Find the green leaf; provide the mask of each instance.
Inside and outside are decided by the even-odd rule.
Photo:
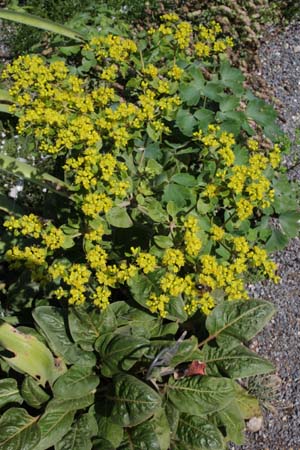
[[[2,323],[0,326],[0,345],[14,354],[14,357],[2,357],[8,364],[16,370],[30,375],[38,380],[41,385],[45,386],[47,381],[51,384],[63,373],[65,372],[66,368],[63,362],[55,358],[47,347],[39,340],[35,336],[28,334],[24,334],[19,331],[7,323]]]
[[[170,183],[165,187],[164,192],[162,199],[164,202],[168,202],[173,201],[178,208],[180,209],[186,206],[186,204],[194,201],[195,197],[192,190],[184,186],[173,183]]]
[[[0,420],[0,427],[1,431],[0,440],[0,448],[3,450],[36,450],[36,447],[40,439],[40,432],[37,423],[38,417],[31,417],[24,408],[11,408],[3,414]]]
[[[239,69],[233,68],[229,62],[230,61],[225,60],[221,64],[220,68],[221,82],[225,87],[230,88],[233,93],[239,95],[243,93],[244,92],[243,83],[245,78],[241,71]]]
[[[243,418],[247,420],[253,417],[258,417],[262,415],[262,414],[258,399],[249,394],[246,390],[237,383],[235,383],[235,400],[241,413]]]
[[[48,450],[52,446],[59,442],[66,433],[70,430],[74,417],[76,411],[74,410],[64,409],[60,408],[56,409],[55,408],[50,401],[45,413],[42,416],[39,421],[39,425],[41,432],[41,440],[34,450]]]
[[[236,109],[236,107],[238,107],[240,103],[240,99],[238,97],[231,95],[226,95],[220,102],[219,106],[221,111],[223,112],[232,111]]]
[[[189,187],[193,187],[197,185],[198,184],[196,178],[193,176],[187,173],[178,173],[174,175],[173,175],[171,179],[174,182],[180,185],[186,186]]]
[[[157,246],[164,249],[171,248],[173,245],[173,241],[171,237],[167,236],[160,235],[156,235],[155,237],[154,235],[154,241]]]
[[[106,218],[109,224],[115,227],[120,228],[130,228],[133,224],[133,223],[125,208],[121,208],[121,207],[116,206],[112,208],[111,208],[106,215]]]
[[[160,395],[147,385],[133,376],[128,374],[119,374],[114,378],[115,388],[113,396],[108,396],[108,399],[113,402],[112,416],[111,417],[114,422],[124,427],[135,426],[145,421],[158,411],[161,405],[161,399]]]
[[[22,396],[27,404],[35,408],[40,408],[42,404],[48,401],[50,397],[49,396],[39,385],[32,377],[28,376],[26,376],[22,384],[21,391]]]
[[[85,352],[77,347],[77,345],[71,342],[67,333],[63,309],[49,306],[41,306],[36,308],[35,308],[32,314],[35,321],[41,329],[53,351],[58,355],[62,357],[67,364],[72,364],[76,363],[82,365],[87,365],[91,366],[95,364],[94,354]]]
[[[118,332],[121,334],[131,334],[135,336],[141,336],[145,338],[149,338],[160,329],[161,324],[161,320],[150,314],[135,307],[128,305],[126,302],[120,301],[119,302],[115,302],[110,305],[116,317],[118,327]]]
[[[99,432],[98,430],[98,436],[110,442],[114,447],[118,448],[123,438],[123,428],[119,425],[113,423],[111,419],[103,414],[102,415],[102,411],[100,411],[100,416],[97,420]]]
[[[194,116],[197,120],[197,125],[198,125],[200,129],[207,129],[208,125],[214,122],[214,116],[215,116],[214,112],[208,109],[203,108],[198,110],[194,113]]]
[[[125,429],[125,442],[118,448],[121,450],[168,450],[170,443],[170,431],[166,416],[165,415],[164,410],[160,409],[153,419],[147,421],[135,427]]]
[[[231,378],[241,378],[268,373],[274,371],[274,366],[267,360],[261,357],[243,346],[240,345],[230,350],[225,347],[219,348],[215,348],[207,346],[204,346],[203,351],[203,361],[208,365],[208,370],[212,369],[216,366],[221,373],[224,373]]]
[[[145,199],[145,205],[143,206],[143,210],[145,213],[147,215],[154,221],[159,223],[164,222],[168,220],[168,216],[165,210],[162,206],[160,202],[152,198],[150,199]]]
[[[177,113],[176,118],[176,125],[185,136],[192,136],[193,130],[197,122],[196,121],[192,114],[187,110],[180,108]]]
[[[0,102],[1,102],[13,103],[13,100],[11,96],[8,91],[9,90],[4,89],[0,89]],[[1,9],[0,12],[1,14]]]
[[[70,332],[73,339],[82,348],[87,351],[92,351],[96,339],[102,334],[115,330],[117,326],[116,318],[111,306],[110,304],[105,311],[88,310],[85,306],[73,307],[69,308],[68,320],[69,322]]]
[[[221,450],[225,449],[225,443],[222,435],[216,426],[208,422],[205,418],[201,418],[196,416],[184,414],[180,416],[177,431],[175,442],[176,442],[176,450]]]
[[[177,350],[175,356],[172,357],[170,364],[173,368],[174,367],[182,363],[191,361],[195,359],[200,359],[201,356],[202,358],[202,353],[198,348],[198,339],[194,336],[191,337],[191,338],[183,340],[179,345]]]
[[[13,402],[21,404],[23,401],[22,397],[20,396],[19,391],[16,380],[11,378],[7,378],[7,379],[0,380],[0,408],[1,408],[8,403],[13,403]]]
[[[237,402],[233,401],[228,405],[223,410],[218,412],[216,416],[217,420],[218,426],[224,426],[226,430],[226,437],[228,441],[231,441],[238,445],[244,444],[245,440],[244,433],[245,427],[245,423]]]
[[[0,113],[10,114],[13,115],[13,114],[10,110],[10,105],[5,103],[0,103]]]
[[[189,83],[182,83],[179,88],[179,94],[182,100],[189,106],[197,105],[200,99],[202,91],[203,91],[204,83],[201,84],[200,85],[198,81],[194,80]]]
[[[234,384],[230,379],[204,376],[193,376],[184,378],[177,381],[170,379],[167,390],[168,398],[178,409],[181,412],[199,416],[212,413],[222,409],[233,400],[234,392]]]
[[[78,41],[85,41],[86,39],[84,35],[67,27],[43,18],[25,13],[24,13],[2,9],[0,11],[0,18],[23,24],[61,35]]]
[[[93,446],[91,439],[93,436],[97,434],[97,424],[95,418],[89,414],[84,414],[77,420],[75,422],[70,430],[55,446],[55,450],[91,450]]]
[[[223,91],[221,84],[218,82],[212,81],[208,81],[204,89],[204,95],[210,99],[216,102],[217,102],[221,101],[222,97]]]
[[[288,211],[279,215],[279,221],[282,228],[284,232],[289,238],[293,238],[296,237],[299,231],[300,227],[300,213],[295,211]]]
[[[270,237],[266,243],[265,247],[268,252],[272,252],[282,250],[286,247],[289,241],[289,239],[287,235],[283,233],[280,230],[272,228],[272,233]]]
[[[116,335],[108,334],[101,336],[97,341],[95,345],[101,359],[101,371],[103,376],[110,377],[114,375],[122,370],[127,371],[142,357],[147,350],[150,344],[148,340],[138,336],[127,335],[123,334]]]
[[[99,377],[91,373],[91,368],[89,367],[78,366],[74,365],[63,375],[57,379],[52,389],[53,393],[56,398],[67,399],[74,399],[80,397],[82,397],[94,392],[99,383]]]
[[[206,323],[206,327],[211,336],[216,336],[219,346],[222,346],[222,337],[231,336],[236,338],[243,342],[246,342],[253,338],[268,322],[274,314],[276,310],[273,304],[269,302],[261,300],[250,300],[248,301],[237,301],[225,302],[217,306],[207,318]]]
[[[249,102],[246,109],[246,113],[250,118],[255,120],[258,124],[265,128],[266,127],[275,124],[275,120],[277,115],[273,107],[269,105],[260,99],[254,99]]]

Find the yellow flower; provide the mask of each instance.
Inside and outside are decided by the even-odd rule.
[[[139,268],[142,269],[145,274],[152,272],[156,269],[157,263],[156,258],[155,256],[145,252],[141,252],[138,256],[136,260],[136,262]]]
[[[210,230],[211,236],[212,234],[212,238],[214,241],[218,241],[220,240],[224,237],[225,231],[224,229],[214,224],[211,228]]]
[[[236,202],[237,209],[237,213],[238,217],[240,220],[244,220],[251,216],[253,212],[253,205],[247,200],[243,198]]]
[[[184,255],[181,250],[175,249],[170,248],[165,251],[162,261],[164,265],[169,267],[174,273],[178,272],[180,268],[184,266],[185,262]]]

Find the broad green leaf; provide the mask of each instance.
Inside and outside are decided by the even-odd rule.
[[[93,445],[91,439],[91,438],[97,434],[97,424],[95,418],[88,414],[84,414],[77,420],[75,422],[70,430],[55,446],[55,450],[91,450]]]
[[[210,99],[216,102],[218,102],[222,99],[223,89],[220,83],[218,82],[212,81],[208,81],[205,87],[204,88],[204,95]]]
[[[162,199],[162,200],[167,203],[173,201],[178,208],[180,209],[184,207],[188,203],[196,201],[196,199],[194,193],[190,188],[174,183],[170,183],[165,187]]]
[[[274,367],[270,362],[243,346],[239,345],[232,349],[228,350],[225,346],[220,348],[215,348],[207,346],[203,347],[203,361],[208,365],[208,374],[211,369],[214,373],[214,367],[216,366],[221,374],[225,374],[231,378],[242,378],[267,373],[274,371]]]
[[[73,399],[86,396],[91,393],[95,390],[99,383],[99,377],[93,374],[90,367],[78,366],[74,365],[63,375],[57,379],[52,389],[54,397],[64,399]]]
[[[197,122],[193,116],[189,111],[190,110],[179,109],[176,116],[176,125],[185,136],[192,136],[193,130]]]
[[[150,294],[156,290],[157,284],[160,278],[161,272],[157,274],[155,273],[151,275],[146,275],[140,274],[133,277],[128,281],[128,285],[130,289],[132,295],[135,301],[143,307],[147,308],[146,304],[149,299]]]
[[[133,224],[133,223],[125,208],[119,207],[120,206],[116,206],[112,208],[111,208],[106,215],[107,220],[109,224],[115,227],[120,228],[130,228]]]
[[[144,422],[135,427],[125,429],[124,441],[119,448],[121,450],[168,450],[170,445],[170,431],[167,419],[164,410],[160,409],[156,415],[151,419]]]
[[[116,423],[124,427],[135,426],[145,421],[158,411],[161,405],[161,396],[146,384],[133,376],[128,374],[118,374],[114,380],[114,394],[106,397],[113,402],[113,406],[111,418]]]
[[[150,199],[145,199],[145,204],[143,208],[144,213],[147,215],[155,222],[164,222],[168,220],[168,216],[166,211],[165,210],[162,206],[160,202],[152,198]]]
[[[144,354],[147,350],[150,344],[148,340],[138,336],[119,334],[114,335],[110,333],[102,336],[96,341],[96,348],[99,353],[101,360],[101,371],[103,376],[110,377],[123,370],[126,371],[130,369]]]
[[[200,99],[201,94],[203,90],[204,84],[204,82],[201,86],[198,81],[194,80],[188,83],[181,84],[179,88],[179,93],[181,98],[186,104],[190,106],[197,105]]]
[[[97,420],[98,428],[98,436],[110,442],[114,447],[118,448],[123,438],[123,429],[120,425],[113,423],[111,419],[103,414],[102,416],[101,411],[100,412],[100,416]]]
[[[116,448],[108,441],[104,439],[98,438],[96,438],[93,442],[93,450],[116,450]]]
[[[44,403],[48,401],[50,397],[49,396],[39,385],[35,379],[29,376],[26,376],[22,384],[21,391],[22,396],[27,404],[37,409],[38,408]]]
[[[16,370],[30,375],[39,381],[44,387],[47,381],[51,384],[63,373],[65,372],[66,368],[63,361],[55,358],[47,347],[33,335],[22,333],[7,323],[2,323],[0,326],[0,345],[14,354],[14,357],[2,357],[8,364]]]
[[[207,419],[191,415],[184,414],[180,416],[175,440],[176,444],[176,450],[222,450],[226,448],[223,436],[216,426],[208,422]]]
[[[21,404],[23,401],[22,397],[20,396],[19,391],[16,380],[11,378],[7,378],[7,379],[0,380],[0,408],[1,408],[8,403],[12,403],[12,402]]]
[[[2,104],[0,101],[0,113],[11,114],[13,113],[10,110],[10,105],[2,102]]]
[[[240,100],[238,97],[231,95],[226,95],[220,102],[220,110],[223,112],[231,111],[235,110],[235,108],[239,106]]]
[[[242,415],[243,419],[247,420],[253,417],[258,417],[262,415],[262,412],[259,403],[258,399],[249,394],[246,390],[237,383],[235,383],[235,400]]]
[[[178,173],[174,175],[173,175],[171,179],[174,182],[180,185],[186,186],[189,187],[193,187],[197,185],[198,184],[196,178],[193,176],[187,173]]]
[[[74,417],[76,411],[72,410],[64,410],[59,409],[57,412],[55,409],[48,410],[48,407],[46,411],[43,415],[39,421],[39,425],[41,432],[41,440],[34,450],[47,450],[53,446],[61,440],[69,431],[71,427]]]
[[[165,249],[169,248],[173,246],[173,241],[171,237],[162,235],[157,235],[155,236],[154,237],[154,241],[157,246],[161,248]]]
[[[0,18],[22,24],[37,28],[54,33],[79,41],[85,41],[86,39],[84,35],[65,26],[49,20],[37,16],[19,12],[13,11],[6,9],[0,9]]]
[[[8,91],[4,89],[0,89],[0,103],[4,101],[5,102],[7,102],[12,103],[13,101],[12,97],[11,96]],[[1,13],[1,9],[0,11]]]
[[[201,108],[194,113],[194,116],[197,120],[197,124],[200,129],[207,129],[208,125],[212,123],[214,120],[214,112],[208,109],[202,108]]]
[[[289,241],[289,237],[286,234],[279,230],[272,228],[272,233],[270,237],[266,243],[265,247],[268,252],[271,252],[283,250],[287,245]]]
[[[246,113],[250,118],[255,120],[258,124],[265,128],[270,125],[275,125],[275,120],[277,115],[273,107],[260,99],[254,99],[249,102],[246,109]]]
[[[179,345],[176,354],[172,358],[170,364],[173,367],[182,363],[191,361],[195,359],[200,359],[201,356],[202,358],[202,353],[199,351],[198,346],[198,339],[194,336],[191,337],[191,338],[183,340]]]
[[[282,228],[285,234],[290,238],[295,238],[298,233],[300,229],[300,213],[295,211],[288,211],[279,215],[279,221]]]
[[[243,342],[246,342],[253,338],[268,322],[274,314],[276,310],[272,303],[262,300],[250,300],[248,301],[238,301],[224,302],[216,307],[213,311],[207,318],[206,323],[206,327],[211,336],[216,337],[220,346],[222,343],[222,336],[229,335],[238,339]]]
[[[167,401],[164,406],[165,406],[165,411],[169,425],[171,438],[173,438],[176,434],[179,421],[180,413],[178,410],[171,402]]]
[[[1,432],[0,437],[0,446],[1,450],[36,450],[36,447],[40,439],[40,432],[37,423],[38,417],[31,417],[24,408],[12,408],[3,413],[0,422],[0,428]]]
[[[126,302],[120,301],[111,304],[110,307],[115,315],[118,327],[118,332],[121,334],[131,334],[135,336],[141,336],[145,338],[149,338],[155,335],[161,331],[161,325],[162,321],[154,316],[138,308],[128,305]]]
[[[69,322],[70,332],[73,339],[82,349],[89,351],[93,350],[93,347],[96,340],[101,334],[114,330],[117,327],[116,318],[111,306],[110,304],[105,311],[88,310],[85,306],[73,307],[69,309],[68,320]]]
[[[238,445],[244,444],[245,440],[244,433],[245,427],[245,423],[237,402],[234,400],[222,410],[217,413],[216,415],[218,426],[224,426],[226,430],[226,436],[227,440],[231,441]]]
[[[67,333],[63,309],[49,306],[41,306],[36,308],[35,308],[32,314],[34,319],[46,337],[49,345],[56,354],[62,357],[67,364],[72,364],[76,363],[82,365],[87,365],[91,366],[95,364],[94,354],[85,352],[77,347],[78,346],[71,341]]]
[[[234,384],[232,380],[226,378],[222,378],[203,376],[194,376],[192,377],[186,377],[177,381],[170,379],[167,391],[168,399],[177,407],[180,412],[199,416],[212,413],[220,410],[223,408],[233,400],[234,392]]]
[[[70,430],[76,411],[80,409],[84,409],[91,405],[94,401],[94,396],[90,394],[84,397],[72,400],[51,400],[48,404],[46,410],[38,422],[41,433],[41,440],[35,450],[47,450],[52,446],[56,445]]]

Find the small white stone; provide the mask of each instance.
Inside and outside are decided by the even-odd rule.
[[[294,51],[295,53],[299,53],[300,51],[300,45],[296,45],[298,46],[294,46]]]
[[[263,418],[261,417],[252,417],[247,423],[247,429],[251,432],[258,432],[262,427],[263,422]]]

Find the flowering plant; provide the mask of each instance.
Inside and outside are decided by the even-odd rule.
[[[45,210],[8,215],[3,222],[6,243],[3,253],[4,263],[21,277],[22,291],[19,306],[8,306],[12,311],[30,306],[37,331],[16,334],[12,326],[4,323],[0,332],[0,345],[16,353],[17,358],[4,358],[7,364],[26,374],[18,399],[39,410],[39,417],[33,417],[23,408],[9,408],[1,419],[6,425],[18,415],[30,428],[30,438],[19,432],[36,449],[59,448],[130,448],[169,449],[220,449],[229,439],[241,444],[244,419],[249,417],[249,410],[238,406],[242,398],[253,401],[234,379],[269,372],[273,366],[241,345],[259,331],[274,311],[268,302],[249,300],[245,285],[249,272],[279,282],[275,263],[267,256],[266,242],[273,237],[267,223],[280,203],[279,179],[280,146],[274,139],[274,111],[243,88],[243,74],[228,63],[225,52],[233,43],[230,37],[223,37],[221,28],[216,22],[193,29],[190,23],[180,21],[176,14],[165,14],[159,26],[132,38],[104,32],[93,36],[83,45],[73,65],[59,55],[49,60],[37,55],[21,56],[5,68],[1,77],[8,83],[13,104],[9,110],[18,117],[17,133],[33,137],[38,151],[53,162],[53,172],[43,177],[43,187],[47,190]],[[22,357],[26,342],[33,351],[27,363]],[[77,447],[69,444],[75,428],[80,431]],[[16,438],[7,428],[3,448]],[[14,280],[7,289],[9,298],[20,282]],[[13,161],[4,155],[2,166],[13,167]]]

